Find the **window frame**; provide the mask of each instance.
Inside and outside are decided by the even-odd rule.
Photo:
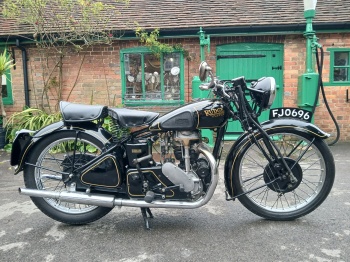
[[[13,101],[12,86],[12,82],[11,71],[9,68],[7,71],[6,69],[5,75],[4,73],[6,80],[6,85],[7,93],[7,97],[3,97],[3,104],[6,105],[13,105]],[[3,52],[6,48],[4,48],[0,47],[0,52]],[[10,54],[7,49],[7,55],[10,56]],[[1,83],[2,85],[2,81],[1,79]]]
[[[326,50],[330,52],[330,63],[329,78],[329,82],[324,85],[331,86],[349,86],[350,84],[350,48],[329,48]],[[334,68],[339,68],[342,66],[336,66],[334,65],[335,53],[337,53],[338,52],[347,52],[349,56],[349,65],[343,67],[348,69],[348,81],[334,81]]]
[[[127,48],[120,50],[120,59],[121,63],[120,65],[122,89],[122,104],[128,106],[154,106],[152,105],[161,106],[167,106],[180,105],[184,104],[184,95],[185,97],[184,90],[185,90],[184,85],[184,58],[182,52],[173,52],[180,54],[180,73],[181,71],[179,82],[180,80],[180,100],[164,100],[160,99],[154,100],[145,100],[139,101],[127,100],[125,99],[126,89],[125,63],[124,58],[125,54],[141,54],[141,64],[143,64],[145,54],[152,54],[151,50],[146,47],[136,47],[134,48]],[[160,72],[160,76],[161,88],[162,92],[164,92],[164,69],[162,65]],[[146,93],[145,92],[145,78],[143,72],[142,77],[142,94]],[[164,63],[164,56],[168,53],[162,53],[160,59],[160,64],[163,65]],[[143,66],[141,70],[144,70]]]

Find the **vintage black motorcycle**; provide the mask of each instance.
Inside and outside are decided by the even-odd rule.
[[[31,196],[33,202],[46,215],[60,222],[71,224],[84,224],[97,220],[111,211],[114,206],[140,207],[147,228],[149,228],[148,218],[153,216],[149,208],[197,208],[206,204],[212,197],[218,181],[218,163],[221,156],[223,138],[225,134],[228,120],[240,121],[244,132],[230,148],[224,166],[224,178],[226,190],[226,200],[239,199],[244,206],[257,215],[272,220],[292,220],[310,213],[324,201],[332,188],[335,172],[333,156],[324,141],[329,135],[310,123],[312,113],[296,108],[279,108],[270,110],[270,120],[259,124],[258,118],[264,110],[269,109],[274,100],[276,92],[275,80],[271,77],[261,78],[247,86],[244,77],[224,81],[214,77],[211,69],[205,61],[200,64],[200,81],[210,80],[200,88],[212,91],[216,99],[198,101],[188,104],[159,117],[159,113],[91,105],[84,105],[61,102],[60,107],[63,119],[32,134],[27,130],[19,131],[13,145],[11,164],[17,166],[15,173],[24,172],[25,188],[19,188],[20,194]],[[200,130],[205,128],[215,130],[216,141],[212,151],[203,141]],[[112,119],[114,127],[109,132],[101,126],[105,117]],[[141,126],[137,131],[121,134],[120,129]]]

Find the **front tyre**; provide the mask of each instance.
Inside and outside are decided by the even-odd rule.
[[[67,191],[69,186],[62,181],[67,179],[66,175],[72,168],[74,158],[74,168],[77,168],[95,156],[99,155],[104,144],[95,138],[80,131],[76,140],[77,135],[76,131],[60,131],[44,138],[32,149],[26,162],[31,164],[26,164],[24,168],[24,181],[27,188],[42,190],[59,191]],[[102,217],[111,211],[111,208],[102,207],[64,202],[50,198],[30,197],[35,205],[45,214],[55,220],[68,224],[84,224],[92,222]],[[73,158],[74,148],[77,150]]]
[[[233,155],[233,163],[230,176],[234,195],[248,193],[238,198],[243,205],[252,212],[262,217],[273,220],[292,220],[305,215],[313,211],[326,199],[333,185],[335,174],[335,167],[333,157],[328,147],[323,140],[315,138],[304,133],[291,129],[286,128],[278,131],[269,130],[267,132],[281,152],[285,160],[298,182],[293,184],[288,179],[274,180],[278,177],[261,150],[261,148],[268,152],[264,143],[261,135],[257,136],[257,144],[251,143],[252,140],[245,140],[237,154]]]

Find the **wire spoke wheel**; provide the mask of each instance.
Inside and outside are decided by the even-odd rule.
[[[101,153],[102,143],[94,138],[82,133],[76,138],[76,134],[73,130],[72,132],[62,132],[56,133],[40,141],[33,151],[28,160],[31,165],[26,165],[24,171],[25,183],[27,188],[32,188],[40,190],[57,191],[55,192],[69,191],[70,183],[69,177],[72,171],[80,167]],[[51,198],[32,198],[33,202],[37,205],[39,209],[52,218],[65,223],[74,224],[82,224],[91,222],[99,218],[110,211],[110,209],[96,206],[66,202]]]
[[[334,160],[328,148],[322,140],[314,139],[302,133],[287,131],[286,132],[274,133],[270,132],[270,136],[282,154],[294,177],[298,180],[295,184],[291,182],[286,171],[282,177],[276,170],[276,165],[269,163],[261,150],[268,151],[262,139],[258,139],[256,144],[247,144],[235,164],[235,179],[236,191],[240,193],[248,193],[238,198],[244,205],[253,212],[263,217],[271,219],[287,220],[297,218],[310,212],[323,202],[327,196],[332,186],[334,179]]]
[[[37,188],[43,190],[57,191],[59,192],[68,190],[69,184],[65,185],[64,181],[70,177],[68,177],[73,168],[75,169],[81,166],[97,155],[101,153],[101,149],[97,146],[86,140],[78,139],[76,145],[77,151],[74,153],[75,143],[75,138],[63,138],[49,144],[39,156],[36,165],[35,171],[34,171]],[[48,204],[61,211],[67,213],[71,213],[71,214],[88,212],[98,207],[95,206],[64,202],[54,199],[45,198]]]

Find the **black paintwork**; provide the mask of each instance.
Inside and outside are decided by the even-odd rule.
[[[166,177],[162,172],[162,166],[153,166],[155,167],[141,168],[141,171],[149,183],[149,188],[154,188],[156,185],[161,184],[161,187],[158,187],[153,190],[155,194],[165,194],[166,199],[177,200],[183,200],[188,199],[188,194],[184,192],[180,192],[179,188],[169,190],[165,192],[161,192],[160,189],[168,186],[175,186]],[[143,199],[145,195],[142,189],[142,180],[137,169],[127,169],[127,192],[130,198],[136,198]]]
[[[86,190],[86,188],[90,186],[97,187],[117,188],[120,184],[122,180],[121,177],[122,170],[118,161],[117,160],[115,155],[110,154],[105,156],[95,164],[78,173],[79,178],[76,182],[78,190]],[[76,166],[81,166],[94,159],[96,156],[92,155],[76,153],[75,155],[67,155],[60,165],[61,165],[63,172],[68,173],[72,173],[72,162]]]
[[[12,146],[11,157],[11,165],[18,165],[15,171],[15,174],[23,170],[24,159],[25,159],[28,153],[32,147],[38,140],[47,135],[55,131],[60,129],[64,126],[63,121],[60,121],[47,126],[35,132],[33,136],[31,136],[29,131],[23,131],[25,132],[20,131],[15,138]]]
[[[276,128],[289,127],[295,129],[299,131],[305,132],[320,138],[325,139],[329,137],[330,135],[311,123],[292,118],[280,118],[278,119],[273,119],[266,121],[262,123],[261,124],[265,130],[267,130],[272,128]]]
[[[164,115],[153,122],[149,129],[151,131],[183,131],[187,130],[191,131],[204,128],[208,129],[212,129],[223,126],[228,119],[229,114],[227,109],[222,102],[215,100],[205,100],[196,102],[183,106],[172,111]]]

